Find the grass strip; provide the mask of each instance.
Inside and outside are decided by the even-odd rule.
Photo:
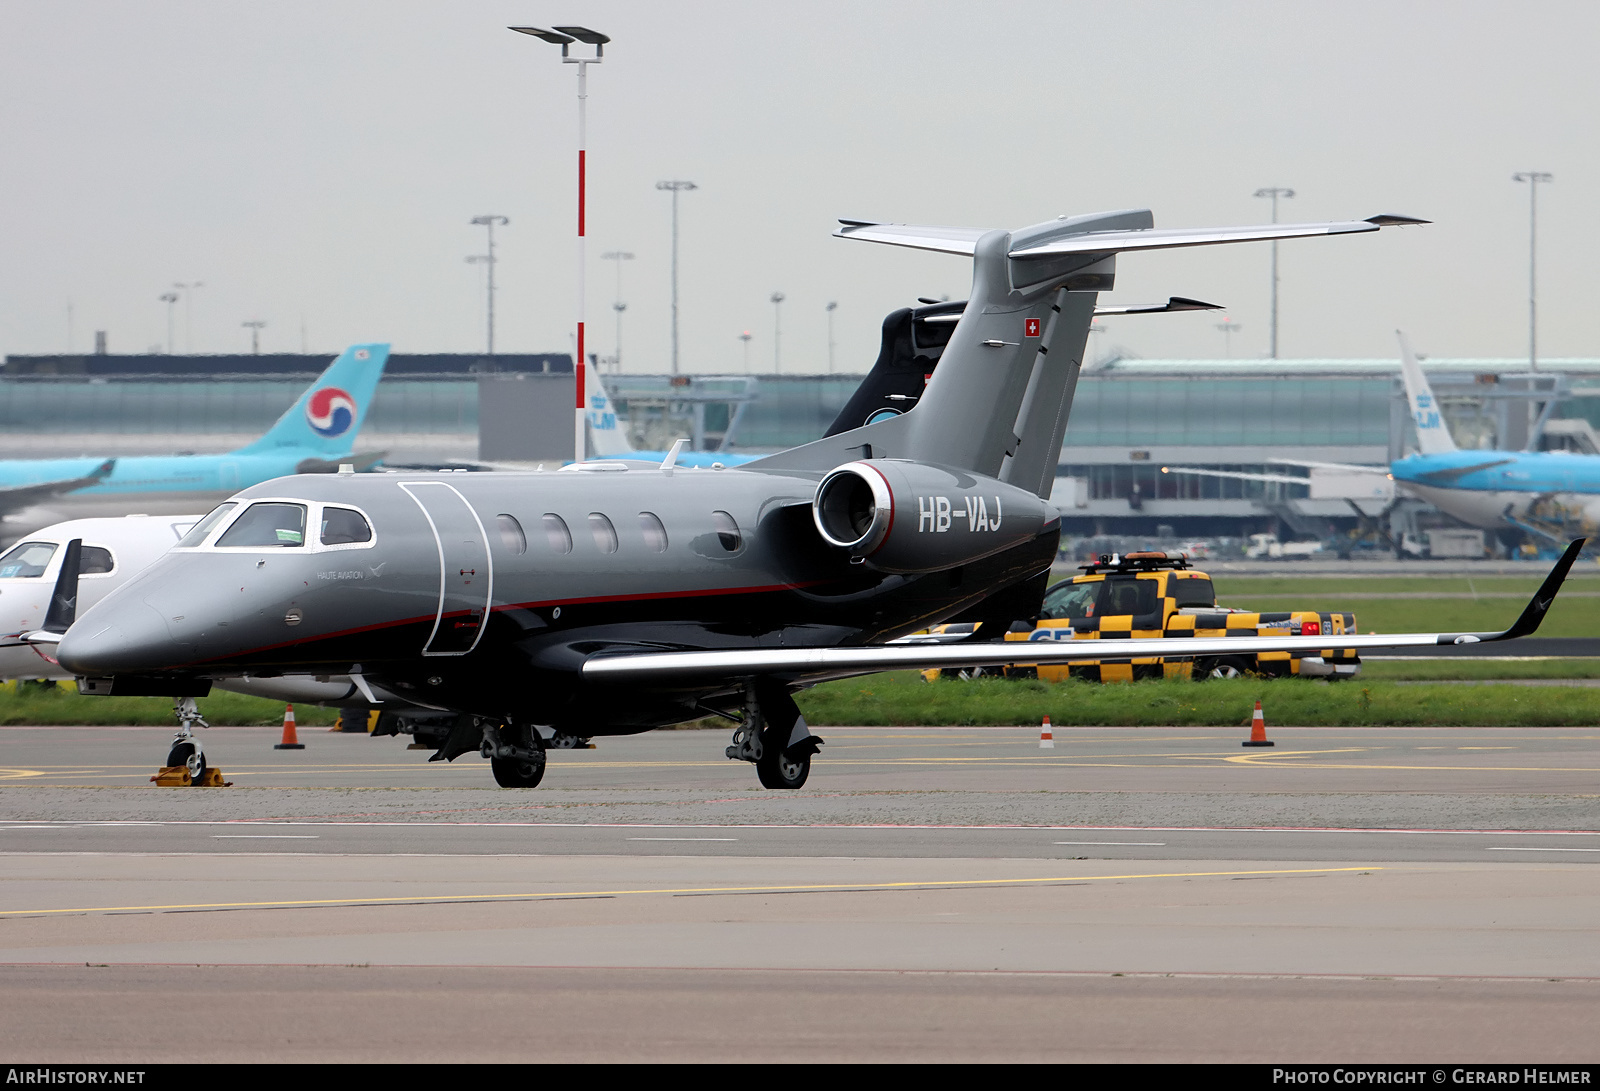
[[[1046,714],[1056,726],[1243,726],[1249,723],[1255,700],[1262,700],[1269,723],[1290,726],[1588,726],[1600,721],[1600,692],[1595,689],[1504,685],[1399,685],[1391,681],[1328,683],[1296,679],[1259,680],[1155,681],[1107,685],[1085,682],[1046,683],[1035,680],[943,679],[929,684],[910,671],[824,684],[796,697],[811,725],[916,726],[1037,725]]]
[[[177,726],[170,698],[138,697],[86,697],[53,683],[20,683],[0,687],[0,724],[58,726]],[[213,726],[276,726],[282,723],[285,704],[256,697],[214,690],[212,695],[196,701],[203,717]],[[297,726],[332,726],[339,711],[302,704],[295,707]]]

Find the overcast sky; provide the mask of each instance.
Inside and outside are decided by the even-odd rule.
[[[0,353],[65,352],[85,351],[103,328],[114,352],[143,352],[166,341],[166,290],[194,280],[192,346],[198,352],[248,351],[247,319],[264,319],[263,351],[329,351],[355,340],[389,340],[399,352],[481,351],[484,339],[482,243],[473,215],[501,213],[497,347],[502,351],[569,351],[574,320],[576,77],[553,46],[506,31],[506,24],[586,24],[613,36],[603,64],[590,69],[590,350],[614,351],[615,266],[599,254],[624,249],[622,357],[627,371],[665,371],[669,352],[670,199],[654,183],[676,177],[700,186],[681,197],[681,353],[687,371],[739,371],[746,329],[753,369],[773,367],[774,291],[782,291],[782,370],[818,373],[828,366],[826,303],[835,301],[838,371],[862,371],[874,358],[882,315],[920,295],[967,295],[968,261],[831,238],[837,216],[1012,229],[1067,213],[1149,206],[1161,227],[1261,223],[1270,217],[1258,187],[1293,186],[1282,219],[1325,220],[1397,212],[1437,221],[1430,227],[1282,243],[1282,356],[1393,356],[1396,326],[1431,356],[1516,356],[1527,351],[1528,186],[1512,182],[1514,171],[1552,171],[1540,197],[1540,356],[1600,356],[1600,143],[1594,135],[1600,96],[1600,6],[1593,3],[1097,3],[811,2],[799,5],[737,3],[280,0],[261,3],[0,0]],[[1266,354],[1270,248],[1255,244],[1123,257],[1114,300],[1140,303],[1180,293],[1228,305],[1236,357]],[[1118,347],[1145,357],[1223,355],[1214,313],[1106,319],[1094,352]]]

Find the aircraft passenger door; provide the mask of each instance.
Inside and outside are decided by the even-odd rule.
[[[423,655],[464,655],[473,650],[480,641],[492,594],[492,568],[485,530],[475,511],[453,484],[442,482],[404,482],[399,485],[419,506],[430,523],[437,547],[440,570],[439,596],[435,624],[423,648]]]

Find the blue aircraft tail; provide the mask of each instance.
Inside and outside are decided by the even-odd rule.
[[[287,448],[301,449],[329,457],[350,453],[372,401],[390,351],[389,344],[359,344],[347,348],[280,418],[266,434],[237,453],[261,453]]]

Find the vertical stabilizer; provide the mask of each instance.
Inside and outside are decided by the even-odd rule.
[[[632,454],[634,450],[601,378],[597,374],[597,368],[591,365],[585,369],[586,416],[588,427],[588,457],[617,457]]]
[[[1457,450],[1432,391],[1402,331],[1396,331],[1401,353],[1402,375],[1421,454],[1428,455],[1452,452]]]
[[[903,414],[828,435],[824,439],[751,463],[752,468],[827,471],[847,461],[875,458],[911,459],[998,478],[1046,498],[1050,494],[1098,293],[1114,288],[1117,256],[1124,252],[1366,232],[1425,221],[1389,215],[1354,221],[1248,227],[1156,229],[1150,209],[1132,209],[1061,218],[1012,231],[845,220],[836,236],[972,257],[972,293],[920,398]]]
[[[263,453],[289,448],[311,452],[326,459],[350,453],[372,401],[390,352],[389,344],[361,344],[348,347],[279,419],[263,437],[241,449],[238,453]]]

